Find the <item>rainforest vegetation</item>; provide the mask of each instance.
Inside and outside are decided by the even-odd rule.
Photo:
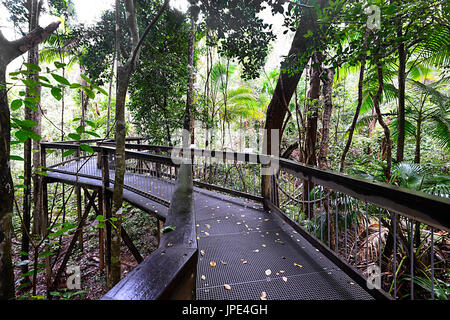
[[[450,50],[450,2],[443,0],[369,0],[357,1],[335,0],[188,0],[110,0],[94,21],[86,23],[82,16],[88,1],[62,0],[1,0],[0,63],[0,299],[98,299],[137,265],[136,254],[129,253],[121,239],[121,225],[128,231],[142,260],[158,246],[159,230],[158,221],[122,200],[125,169],[125,137],[143,137],[149,145],[178,146],[183,142],[179,133],[184,128],[191,133],[190,142],[198,148],[242,152],[262,152],[262,141],[268,142],[267,152],[310,166],[402,187],[444,198],[450,198]],[[43,163],[40,142],[79,141],[84,152],[94,152],[86,139],[116,139],[117,156],[112,205],[113,216],[109,222],[101,215],[93,214],[85,223],[84,230],[72,247],[71,242],[83,211],[90,208],[93,195],[63,184],[48,185],[49,216],[43,216],[41,181],[47,169]],[[428,273],[417,271],[415,282],[426,293],[434,290],[436,299],[449,299],[449,246],[447,233],[443,231],[435,237],[438,265],[432,290]],[[108,223],[112,223],[111,264],[105,273],[104,260],[97,247],[101,230]],[[65,288],[67,266],[81,266],[84,286],[76,291]],[[392,242],[388,220],[374,240],[373,249],[380,252]],[[271,130],[279,130],[279,148],[271,147]],[[404,240],[420,242],[421,224],[416,224],[418,237]],[[258,143],[252,146],[244,135],[257,137]],[[367,226],[362,224],[355,233],[365,234]],[[407,287],[398,295],[407,297]],[[398,261],[407,254],[400,251]],[[420,265],[427,271],[428,261]]]

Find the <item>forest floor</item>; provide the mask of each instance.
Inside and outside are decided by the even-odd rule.
[[[99,300],[107,293],[105,272],[99,268],[99,234],[98,229],[93,229],[98,222],[95,218],[95,214],[91,214],[84,228],[83,239],[83,251],[78,246],[74,249],[66,266],[79,266],[81,273],[81,290],[67,290],[67,281],[68,275],[64,272],[60,280],[58,290],[64,298],[69,298],[72,300]],[[140,210],[132,207],[126,207],[126,215],[123,225],[128,234],[144,259],[157,248],[158,242],[157,231],[157,220],[151,216]],[[122,278],[135,268],[138,264],[126,245],[122,241],[121,256]],[[51,256],[52,270],[52,276],[54,277],[63,259],[73,235],[69,233],[69,236],[63,237],[60,252],[55,263],[55,255]],[[46,295],[45,270],[37,276],[36,296],[41,299]],[[16,291],[17,299],[32,299],[31,294],[31,289],[27,292],[19,292],[17,289],[20,284],[21,274],[19,265],[15,267]],[[14,239],[13,244],[13,262],[16,266],[20,261],[21,257],[19,253],[20,249],[20,239]],[[39,264],[45,263],[43,258],[40,258]],[[29,261],[33,261],[33,256],[31,253]],[[33,269],[31,264],[28,269]]]

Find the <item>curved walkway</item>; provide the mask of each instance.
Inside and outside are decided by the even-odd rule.
[[[199,254],[197,272],[196,298],[202,300],[258,300],[262,298],[270,300],[366,300],[373,299],[368,290],[355,283],[341,270],[277,215],[264,210],[262,204],[201,189],[194,188],[195,209]],[[145,211],[154,214],[163,220],[167,215],[168,208],[139,192],[150,192],[165,200],[169,201],[174,184],[164,179],[136,174],[127,174],[125,182],[128,188],[124,190],[124,200]],[[48,172],[49,182],[79,183],[87,187],[101,187],[101,170],[91,168],[87,173],[82,168],[80,172],[96,178],[78,177],[77,181],[74,175],[52,172]],[[75,166],[71,164],[58,168],[67,171],[75,171]]]

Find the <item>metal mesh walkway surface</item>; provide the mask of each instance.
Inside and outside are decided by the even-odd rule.
[[[197,273],[196,298],[202,300],[258,300],[262,298],[273,300],[368,300],[373,298],[364,288],[353,282],[351,278],[301,236],[277,215],[264,211],[262,204],[196,188],[194,188],[195,209],[198,247],[199,251]],[[148,192],[155,189],[166,190],[168,194],[158,193],[159,197],[169,200],[173,183],[154,177],[127,174],[125,181],[132,189],[126,191],[133,197],[133,189]],[[62,173],[49,172],[48,177],[54,180],[64,181],[76,178]],[[101,171],[94,166],[87,166],[79,172],[95,176],[101,176]],[[147,207],[149,212],[154,211],[155,205],[160,206],[149,200],[140,208]],[[98,187],[99,180],[80,178],[86,186],[91,180],[94,187]],[[66,166],[64,170],[70,170],[70,166]]]
[[[364,300],[373,299],[364,289],[352,281],[349,277],[280,218],[276,215],[264,211],[261,204],[232,198],[218,195],[218,197],[200,191],[195,194],[195,202],[198,244],[200,252],[197,273],[197,299],[206,300],[258,300],[262,297],[273,300]]]

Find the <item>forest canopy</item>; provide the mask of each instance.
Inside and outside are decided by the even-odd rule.
[[[87,23],[82,16],[90,10],[89,3],[71,0],[0,0],[0,57],[0,299],[46,297],[72,298],[86,295],[86,290],[71,294],[57,290],[57,284],[70,255],[66,250],[85,209],[96,206],[89,191],[82,205],[80,187],[69,194],[68,187],[51,185],[45,192],[53,194],[50,215],[43,213],[42,180],[47,171],[40,142],[76,143],[82,152],[94,154],[94,146],[86,141],[115,139],[115,174],[111,182],[111,221],[99,214],[91,231],[94,235],[108,223],[113,224],[110,256],[103,287],[88,298],[98,299],[124,276],[121,264],[122,226],[134,230],[142,223],[137,212],[131,219],[127,213],[132,210],[123,200],[124,177],[127,169],[125,153],[127,137],[143,137],[148,145],[172,147],[187,143],[201,149],[271,154],[304,165],[392,185],[443,198],[450,198],[450,55],[450,3],[445,0],[371,0],[357,1],[335,0],[188,0],[110,0],[107,8],[98,8],[95,19]],[[147,221],[154,250],[159,236],[158,221]],[[81,233],[76,248],[78,256],[90,251]],[[74,149],[61,154],[61,162],[80,153]],[[189,143],[179,134],[182,128],[190,132]],[[279,131],[278,145],[271,140],[271,132]],[[237,180],[245,175],[260,174],[243,170]],[[388,221],[385,230],[391,230],[394,222]]]

